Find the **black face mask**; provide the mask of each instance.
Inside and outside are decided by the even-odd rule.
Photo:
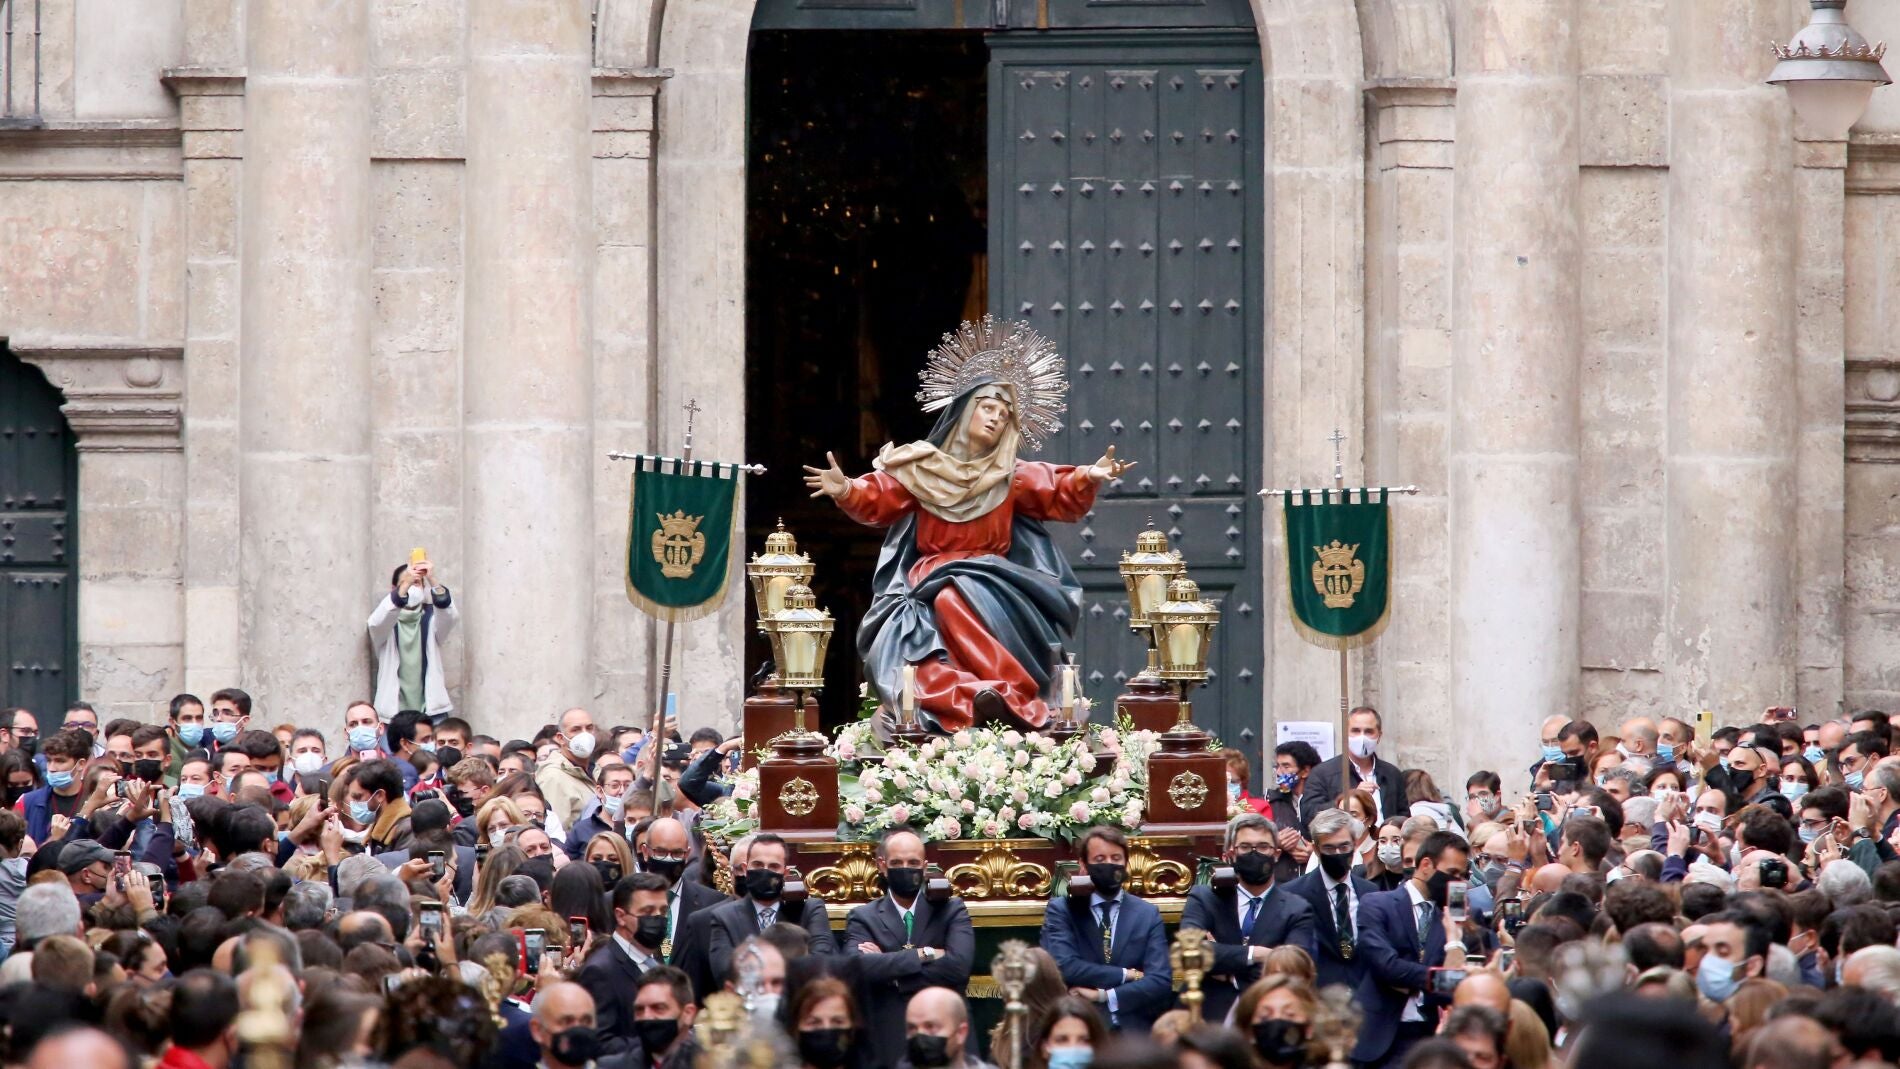
[[[783,874],[764,869],[749,869],[745,875],[744,888],[747,896],[757,901],[776,901],[781,896],[785,878]]]
[[[667,933],[667,917],[663,915],[637,917],[634,941],[652,950],[660,950]]]
[[[459,816],[465,819],[472,818],[476,812],[476,806],[461,790],[449,789],[449,801]]]
[[[1253,1026],[1253,1038],[1255,1049],[1266,1062],[1283,1066],[1301,1066],[1306,1059],[1306,1039],[1303,1026],[1293,1021],[1276,1019],[1259,1022]]]
[[[1250,885],[1258,885],[1268,882],[1271,876],[1275,858],[1256,850],[1236,856],[1231,864],[1241,881]]]
[[[158,759],[139,759],[133,763],[133,778],[149,783],[158,782],[162,777],[162,761]]]
[[[590,863],[599,874],[605,887],[610,890],[621,878],[620,864],[616,861],[604,860],[597,860]]]
[[[849,1029],[808,1029],[797,1034],[797,1051],[804,1063],[820,1069],[836,1069],[843,1065],[849,1053],[851,1036]]]
[[[21,735],[16,737],[16,746],[30,757],[37,754],[40,738],[36,735]]]
[[[886,870],[886,882],[891,893],[897,897],[907,899],[914,898],[922,888],[925,880],[925,870],[920,867],[893,866]]]
[[[1094,885],[1095,892],[1106,898],[1111,898],[1120,892],[1126,875],[1126,865],[1105,863],[1089,863],[1086,867],[1087,872]]]
[[[1343,880],[1350,871],[1354,860],[1353,854],[1331,854],[1321,853],[1319,857],[1320,867],[1327,876],[1336,881]]]
[[[550,1039],[549,1052],[554,1060],[569,1066],[584,1066],[595,1060],[599,1053],[600,1043],[597,1032],[592,1027],[578,1026],[554,1034]]]
[[[949,1064],[948,1037],[928,1035],[919,1033],[909,1037],[907,1044],[907,1057],[911,1064],[918,1069],[938,1069]]]
[[[1426,881],[1426,893],[1429,900],[1433,905],[1442,910],[1446,905],[1448,900],[1448,889],[1452,879],[1448,873],[1440,871],[1435,873]]]
[[[642,1046],[643,1052],[650,1058],[657,1058],[675,1042],[679,1033],[679,1021],[675,1019],[645,1019],[633,1021],[633,1029]]]
[[[642,861],[644,871],[659,875],[671,883],[677,883],[682,876],[686,861],[680,859],[660,858],[647,858]]]
[[[133,778],[134,768],[134,763],[129,761],[118,761],[118,768],[120,773],[121,779],[129,780]]]

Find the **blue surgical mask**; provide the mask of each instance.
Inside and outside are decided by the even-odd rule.
[[[1826,755],[1822,748],[1817,745],[1810,745],[1803,752],[1803,757],[1812,765],[1819,766],[1824,763]]]
[[[374,821],[375,814],[367,801],[363,800],[350,800],[349,805],[349,811],[351,818],[355,823],[367,827],[371,825]]]
[[[1276,784],[1282,791],[1291,792],[1295,786],[1298,778],[1297,773],[1287,773],[1284,772],[1276,774]]]
[[[262,771],[267,781],[266,782],[274,785],[280,781],[280,773],[269,771]]]
[[[1659,762],[1666,763],[1675,761],[1675,748],[1673,744],[1666,742],[1659,742],[1657,749],[1657,757]]]
[[[1735,993],[1739,985],[1736,975],[1740,967],[1709,952],[1703,958],[1698,968],[1696,978],[1698,988],[1704,996],[1715,1002],[1724,1002]]]
[[[1797,801],[1807,793],[1809,789],[1805,782],[1783,782],[1780,793],[1791,802]]]
[[[70,771],[49,771],[46,775],[46,784],[50,787],[56,789],[63,789],[71,786],[74,781],[74,774]]]
[[[203,796],[205,789],[205,785],[193,783],[181,783],[178,788],[178,797],[187,800]]]
[[[177,737],[186,747],[196,747],[202,744],[204,733],[204,726],[200,724],[179,724],[177,728]]]
[[[1562,761],[1565,757],[1564,753],[1559,746],[1544,746],[1542,749],[1542,760],[1547,763],[1553,763]]]
[[[436,744],[433,741],[425,743],[417,743],[418,750],[424,752],[434,753],[436,749]]]
[[[348,734],[348,746],[352,751],[359,752],[377,748],[380,732],[374,726],[362,726],[349,729]]]
[[[1720,767],[1725,770],[1730,769],[1730,757],[1726,754],[1720,756],[1718,763]]]
[[[1048,1069],[1086,1069],[1092,1062],[1092,1049],[1088,1047],[1064,1047],[1051,1049],[1048,1056]]]
[[[1804,843],[1812,843],[1818,836],[1818,830],[1806,827],[1800,827],[1798,830],[1800,841]]]
[[[1848,773],[1844,776],[1844,783],[1851,790],[1857,790],[1861,789],[1864,779],[1864,773],[1860,771]]]
[[[218,722],[211,725],[212,734],[215,740],[221,744],[228,743],[234,740],[238,733],[239,727],[236,723]]]

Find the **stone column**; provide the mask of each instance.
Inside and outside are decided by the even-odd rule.
[[[1580,0],[1459,0],[1454,36],[1458,58],[1449,507],[1451,706],[1456,716],[1454,750],[1472,767],[1497,768],[1534,749],[1539,716],[1574,710],[1578,680],[1580,525],[1578,488],[1579,398],[1578,81],[1574,24]]]
[[[1799,504],[1795,496],[1796,382],[1793,340],[1794,299],[1792,153],[1789,107],[1781,90],[1762,82],[1774,59],[1763,42],[1785,39],[1792,19],[1786,0],[1676,0],[1668,6],[1670,42],[1670,124],[1667,413],[1665,455],[1667,568],[1657,578],[1666,584],[1664,699],[1675,710],[1711,709],[1726,722],[1753,721],[1763,707],[1794,698],[1794,533]]]
[[[334,708],[369,687],[364,620],[378,588],[368,569],[369,505],[370,146],[368,0],[315,4],[305,0],[251,0],[246,10],[246,113],[241,208],[242,305],[239,396],[240,613],[245,684],[260,703],[259,720]]]
[[[1846,253],[1845,208],[1846,141],[1799,139],[1796,146],[1795,203],[1801,239],[1794,254],[1799,315],[1794,334],[1798,402],[1796,464],[1795,596],[1796,658],[1795,702],[1804,714],[1827,717],[1844,708],[1844,590],[1846,522],[1844,266]]]
[[[471,0],[468,46],[463,462],[466,566],[462,600],[470,673],[466,712],[500,732],[522,733],[553,718],[563,706],[591,701],[590,645],[593,538],[590,319],[593,252],[590,27],[588,5],[580,0]]]

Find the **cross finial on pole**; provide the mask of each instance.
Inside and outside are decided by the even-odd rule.
[[[1345,439],[1343,432],[1337,426],[1328,439],[1333,445],[1334,453],[1334,476],[1336,484],[1343,486],[1343,477],[1342,444]]]
[[[694,427],[697,413],[702,409],[697,405],[696,398],[689,398],[688,402],[682,406],[688,417],[685,433],[683,456],[686,460],[692,458]]]

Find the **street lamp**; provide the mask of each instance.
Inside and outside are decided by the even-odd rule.
[[[1148,640],[1148,662],[1143,674],[1151,676],[1156,672],[1157,661],[1152,628],[1152,614],[1166,599],[1166,590],[1169,580],[1183,573],[1184,566],[1179,552],[1170,550],[1167,533],[1153,528],[1151,520],[1149,528],[1138,534],[1135,552],[1123,552],[1120,569],[1129,598],[1129,627]]]
[[[1220,619],[1219,607],[1201,599],[1198,584],[1182,575],[1167,585],[1166,600],[1150,614],[1159,661],[1158,674],[1162,680],[1178,684],[1182,699],[1175,731],[1191,730],[1189,707],[1186,699],[1189,689],[1207,680],[1207,653],[1212,631]]]
[[[805,735],[804,706],[806,692],[822,689],[824,657],[834,628],[834,621],[828,613],[816,607],[813,594],[809,587],[799,584],[786,589],[782,609],[766,619],[765,628],[770,639],[781,687],[794,690],[796,704],[794,733]]]
[[[768,618],[783,608],[786,593],[792,586],[809,585],[816,568],[808,555],[798,552],[795,537],[785,529],[781,519],[775,532],[766,537],[764,554],[755,554],[745,568],[754,592],[759,628],[766,631]]]
[[[1779,60],[1767,81],[1787,90],[1792,107],[1804,122],[1828,140],[1843,140],[1864,111],[1875,88],[1892,83],[1880,62],[1885,50],[1884,42],[1871,45],[1844,18],[1845,0],[1811,0],[1811,21],[1785,46],[1773,45]]]

